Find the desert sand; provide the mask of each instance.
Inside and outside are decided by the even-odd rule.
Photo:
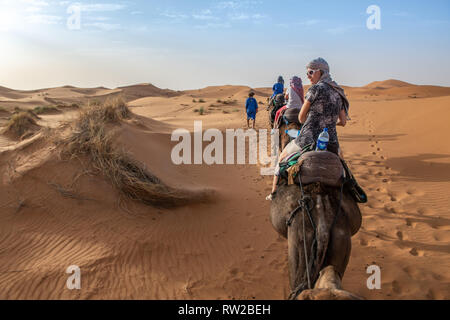
[[[35,131],[22,139],[0,133],[0,299],[286,299],[289,294],[287,266],[287,242],[274,231],[269,220],[269,204],[264,198],[270,191],[271,177],[261,176],[257,165],[201,165],[177,166],[171,163],[171,132],[179,127],[193,130],[194,120],[203,120],[203,129],[216,128],[221,130],[246,127],[244,104],[250,88],[245,86],[219,86],[187,91],[163,90],[147,84],[111,89],[104,88],[82,89],[68,86],[30,91],[19,91],[0,87],[0,130],[4,129],[15,109],[32,110],[38,106],[58,106],[37,116]],[[450,299],[450,197],[450,146],[448,130],[450,87],[419,86],[395,80],[375,82],[360,88],[344,87],[351,103],[351,120],[345,128],[338,129],[344,155],[357,179],[368,194],[369,202],[360,206],[363,216],[363,227],[352,239],[352,255],[342,284],[345,289],[368,299]],[[116,143],[168,185],[185,190],[214,190],[215,201],[194,203],[176,208],[153,207],[124,198],[103,176],[90,174],[90,164],[79,159],[63,160],[49,137],[53,131],[64,131],[88,102],[99,102],[120,94],[128,103],[135,116],[119,125]],[[266,100],[271,93],[270,88],[253,88],[260,105],[256,123],[258,129],[268,128]],[[381,267],[381,290],[369,290],[366,285],[367,278],[366,267],[375,264]],[[81,290],[66,289],[66,268],[72,265],[81,267]]]

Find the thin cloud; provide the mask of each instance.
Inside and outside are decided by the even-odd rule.
[[[258,5],[262,4],[262,1],[254,0],[244,0],[242,1],[222,1],[220,2],[215,6],[219,9],[229,9],[233,10],[241,8],[252,8]]]
[[[63,19],[62,17],[53,15],[38,14],[34,14],[26,17],[26,21],[31,24],[42,24],[51,25],[60,23]]]
[[[240,3],[236,1],[222,1],[217,4],[217,8],[222,9],[235,9],[239,7],[240,5]]]
[[[160,15],[167,18],[176,19],[184,19],[188,18],[188,15],[184,14],[175,13],[167,12],[162,12],[164,13],[160,13]]]
[[[251,15],[243,13],[238,13],[240,14],[233,14],[229,15],[229,18],[232,20],[238,20],[236,21],[243,20],[247,20],[254,19],[256,20],[266,18],[266,16],[262,14],[253,14]]]
[[[85,27],[91,27],[99,29],[103,31],[111,31],[121,29],[121,25],[119,24],[112,24],[100,22],[95,22],[93,23],[87,23],[82,25]]]
[[[50,4],[46,1],[40,0],[20,0],[20,2],[31,5],[32,6],[47,6]]]
[[[194,14],[191,16],[195,19],[200,20],[218,20],[220,19],[216,16],[212,15],[212,14],[211,10],[207,9],[206,10],[202,10],[200,14]]]
[[[123,10],[126,6],[122,4],[104,3],[95,3],[93,4],[75,4],[80,7],[82,11],[89,12],[112,11],[116,11]]]
[[[200,29],[216,29],[225,28],[229,28],[232,26],[228,23],[207,23],[209,24],[202,25],[198,25],[193,28]]]

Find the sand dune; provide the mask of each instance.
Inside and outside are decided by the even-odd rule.
[[[69,105],[74,103],[82,105],[91,102],[102,102],[106,99],[120,95],[127,101],[131,101],[143,97],[172,97],[180,94],[178,92],[166,89],[161,89],[149,84],[138,84],[140,85],[125,86],[114,89],[110,89],[102,87],[92,88],[78,88],[71,86],[67,86],[27,91],[12,90],[4,87],[0,87],[0,106],[12,109],[15,107],[21,107],[27,109],[37,106],[62,105]]]
[[[83,89],[70,86],[24,92],[0,87],[0,105],[8,111],[0,111],[0,126],[4,126],[16,105],[31,108],[37,103],[52,104],[45,98],[64,103],[84,103],[93,98],[121,95],[128,101],[135,116],[113,127],[117,131],[116,146],[126,151],[169,186],[195,192],[207,189],[216,191],[215,200],[170,209],[158,208],[127,200],[104,177],[94,174],[89,162],[76,159],[63,162],[49,132],[42,131],[19,143],[0,134],[0,278],[2,299],[283,299],[289,295],[286,244],[274,231],[269,221],[269,204],[263,199],[270,192],[271,178],[260,176],[258,167],[247,165],[225,166],[175,166],[169,157],[173,144],[169,136],[176,127],[192,130],[194,120],[202,120],[205,128],[241,128],[245,127],[244,104],[250,86],[218,86],[180,92],[164,90],[146,84],[113,89],[101,88]],[[351,122],[339,131],[343,152],[354,173],[369,195],[369,204],[361,206],[364,226],[352,241],[353,250],[343,284],[345,289],[370,299],[449,299],[449,241],[450,144],[446,141],[450,99],[450,88],[411,85],[393,79],[358,88],[345,88],[351,103]],[[77,110],[62,109],[61,114],[42,115],[38,123],[64,135],[77,115]],[[69,265],[79,265],[82,273],[82,290],[69,291],[65,285],[68,275],[64,272]],[[366,267],[373,264],[380,266],[382,271],[382,290],[368,290]],[[254,88],[256,99],[262,103],[257,119],[257,128],[267,128],[267,115],[264,104],[271,88]],[[205,112],[201,116],[198,111],[202,106]]]

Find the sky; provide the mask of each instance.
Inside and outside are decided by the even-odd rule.
[[[306,64],[314,58],[323,57],[329,62],[332,78],[342,85],[361,86],[374,81],[397,79],[413,83],[450,86],[450,0],[421,1],[413,0],[323,0],[319,1],[285,0],[256,0],[226,1],[218,0],[112,1],[0,0],[0,86],[23,90],[70,85],[85,87],[104,86],[110,88],[141,83],[151,83],[159,87],[180,90],[200,88],[212,85],[245,85],[253,87],[271,87],[280,74],[286,79],[296,75],[306,80]],[[367,11],[374,4],[380,11]]]

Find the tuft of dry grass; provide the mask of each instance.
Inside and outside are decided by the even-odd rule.
[[[46,114],[59,113],[60,111],[57,107],[53,106],[39,106],[33,109],[34,113],[38,115],[42,114]]]
[[[222,104],[227,105],[233,105],[237,103],[237,100],[227,99],[229,100],[222,101]]]
[[[35,131],[36,128],[38,128],[38,125],[32,116],[29,112],[18,112],[20,113],[13,114],[11,118],[8,122],[4,131],[3,132],[4,134],[8,134],[18,138],[22,137],[26,133],[31,131]]]
[[[124,119],[129,118],[131,113],[123,99],[108,100],[102,106],[89,106],[81,112],[71,135],[60,142],[63,146],[62,154],[72,158],[82,155],[87,156],[95,170],[107,177],[113,185],[123,194],[129,198],[150,205],[165,207],[175,206],[184,204],[192,200],[192,195],[171,188],[162,183],[157,177],[152,174],[141,164],[124,151],[115,148],[113,143],[115,136],[114,131],[107,130],[107,124],[119,123]]]

